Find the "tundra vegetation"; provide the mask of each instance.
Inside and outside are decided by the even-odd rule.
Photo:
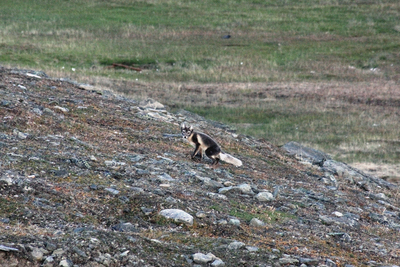
[[[365,1],[304,0],[300,1],[158,0],[137,1],[127,0],[1,0],[0,16],[0,266],[315,266],[391,266],[400,262],[400,221],[399,174],[400,91],[399,87],[400,5],[397,0]],[[244,164],[239,168],[223,162],[216,168],[209,167],[210,159],[190,160],[192,148],[182,140],[178,126],[184,121],[212,136],[226,152],[241,159]],[[374,175],[362,172],[352,166],[360,166]]]

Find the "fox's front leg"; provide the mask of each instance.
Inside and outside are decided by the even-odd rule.
[[[200,145],[196,145],[196,147],[191,157],[194,161],[196,155],[199,153],[200,153],[200,161],[202,158],[202,153]]]

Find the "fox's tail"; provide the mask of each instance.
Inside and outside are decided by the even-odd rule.
[[[242,166],[242,161],[228,154],[221,152],[220,155],[220,159],[225,162],[235,165],[237,167]]]

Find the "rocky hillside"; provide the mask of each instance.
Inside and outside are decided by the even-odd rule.
[[[206,120],[188,112],[169,113],[162,104],[151,100],[140,102],[66,80],[48,78],[44,73],[0,68],[0,266],[311,266],[392,266],[400,263],[400,203],[398,186],[367,175],[343,163],[336,162],[323,153],[290,142],[280,149],[265,140],[239,135],[224,125]],[[244,165],[238,168],[223,162],[213,169],[207,159],[192,161],[189,155],[194,149],[181,138],[179,125],[184,121],[214,137],[225,151],[241,159]]]

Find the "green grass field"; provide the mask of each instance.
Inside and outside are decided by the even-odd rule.
[[[93,0],[80,1],[50,0],[2,0],[0,12],[0,62],[9,64],[54,71],[68,74],[74,68],[79,75],[97,75],[116,78],[132,78],[147,81],[252,82],[307,80],[355,80],[376,79],[376,74],[353,71],[374,68],[382,70],[379,75],[390,79],[397,75],[400,65],[400,4],[396,1],[241,1],[178,1],[143,1],[113,0],[109,1]],[[122,70],[111,70],[106,67],[113,63],[134,64],[149,71],[138,73]],[[233,38],[223,39],[225,34],[230,34]]]
[[[224,84],[241,83],[340,83],[344,82],[361,89],[366,83],[398,84],[400,80],[400,2],[396,0],[369,1],[305,0],[266,1],[218,0],[191,1],[187,0],[157,0],[139,1],[117,0],[2,0],[0,11],[0,65],[42,70],[53,76],[88,81],[113,80],[107,84],[140,84],[144,89],[139,92],[132,86],[116,86],[114,90],[136,97],[150,96],[147,89],[151,87],[151,96],[168,105],[195,111],[209,118],[232,124],[241,132],[265,138],[278,145],[293,140],[313,145],[335,155],[336,158],[349,161],[398,162],[400,150],[397,146],[400,134],[399,116],[366,107],[340,110],[329,108],[319,103],[296,101],[259,102],[257,98],[239,100],[248,92],[241,90],[236,90],[237,105],[229,105],[229,96],[224,95]],[[194,101],[180,91],[180,85],[193,84],[218,84],[218,104],[200,89]],[[110,68],[113,62],[141,68],[141,72],[120,68]],[[384,128],[372,125],[384,125],[380,121],[385,121]],[[221,38],[227,34],[232,36],[228,39]],[[385,140],[376,147],[377,140]]]

